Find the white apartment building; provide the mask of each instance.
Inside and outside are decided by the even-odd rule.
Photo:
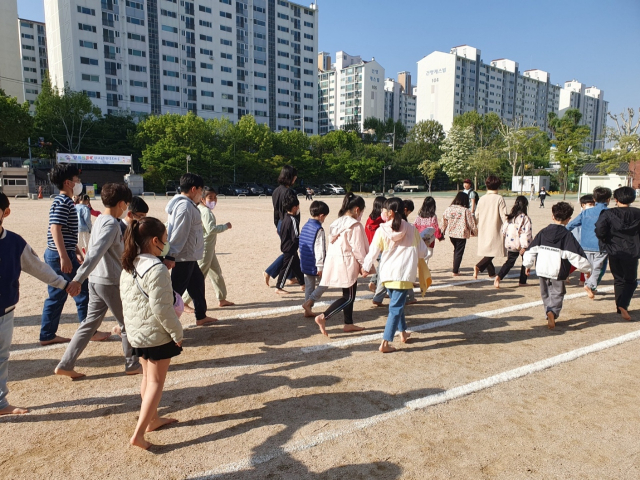
[[[417,100],[415,95],[406,93],[405,87],[401,82],[403,75],[409,79],[406,85],[410,87],[410,74],[407,72],[401,72],[397,81],[391,78],[385,79],[384,89],[385,91],[385,101],[384,120],[391,118],[394,122],[401,121],[409,132],[415,125],[416,121],[416,112]]]
[[[418,62],[418,86],[417,121],[433,119],[441,122],[446,132],[451,127],[454,117],[468,111],[475,110],[482,114],[494,112],[507,121],[512,121],[516,118],[521,118],[524,125],[537,125],[546,130],[548,126],[548,113],[553,112],[562,115],[560,99],[563,90],[560,86],[551,84],[549,72],[537,69],[520,72],[518,62],[507,59],[496,59],[487,64],[482,61],[480,49],[465,45],[451,48],[449,53],[435,51]],[[594,138],[601,138],[606,120],[606,111],[594,125],[599,128],[593,129]],[[596,144],[592,142],[587,149],[593,150]],[[602,101],[602,92],[598,90],[598,94]],[[591,95],[596,95],[594,86]],[[601,107],[606,110],[606,104]]]
[[[8,96],[16,97],[19,103],[25,102],[23,83],[23,78],[20,57],[20,35],[17,22],[18,16],[16,0],[2,0],[0,3],[0,89],[3,89]]]
[[[598,149],[603,150],[604,146],[603,132],[605,131],[608,106],[608,102],[604,101],[604,92],[596,87],[588,87],[575,80],[565,82],[564,87],[560,92],[559,111],[561,116],[567,109],[578,109],[582,114],[581,123],[589,126],[591,130],[591,134],[590,141],[592,145],[592,150]]]
[[[340,50],[336,55],[336,61],[330,71],[318,70],[318,113],[319,133],[324,134],[351,124],[358,123],[362,132],[364,120],[369,117],[373,117],[384,120],[384,81],[385,69],[374,59],[364,62],[360,56],[352,56]]]
[[[20,38],[19,37],[20,46],[19,50],[23,80],[23,90],[25,100],[29,102],[31,111],[35,112],[34,103],[40,91],[40,86],[48,74],[48,66],[46,40],[46,31],[44,23],[32,21],[24,19],[18,19]]]
[[[61,87],[67,82],[72,89],[85,91],[104,112],[129,111],[134,115],[194,112],[205,118],[226,117],[235,122],[245,114],[253,114],[258,122],[268,124],[272,130],[303,129],[310,134],[316,133],[318,28],[318,11],[314,3],[308,8],[283,0],[100,0],[44,0],[50,72],[53,85]]]

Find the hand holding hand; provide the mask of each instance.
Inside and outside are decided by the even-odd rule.
[[[361,266],[360,273],[361,274],[363,278],[367,278],[369,274],[369,272],[365,271]]]
[[[175,261],[173,261],[165,259],[163,262],[165,265],[169,270],[175,267]]]
[[[519,252],[521,256],[524,255],[524,254],[526,250],[525,248],[521,248],[520,252]]]
[[[81,286],[80,282],[72,281],[67,285],[66,292],[73,297],[77,296],[81,291]]]

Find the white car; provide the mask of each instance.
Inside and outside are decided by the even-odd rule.
[[[323,184],[323,186],[322,187],[328,191],[330,191],[332,194],[343,195],[346,193],[343,187],[339,186],[340,185],[328,184]]]

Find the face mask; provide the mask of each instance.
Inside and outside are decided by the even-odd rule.
[[[381,218],[384,223],[386,223],[388,220],[388,216],[387,211],[383,211],[382,213],[381,211]]]
[[[118,218],[121,220],[123,220],[127,217],[128,209],[129,208],[125,208],[121,214]]]
[[[0,216],[0,227],[2,227],[2,225],[4,217],[4,211],[2,211],[2,216]]]
[[[168,255],[170,248],[170,244],[167,240],[167,242],[163,244],[163,248],[160,254],[161,257],[165,257]]]
[[[78,196],[82,193],[83,187],[84,186],[80,183],[74,183],[73,192],[74,195]]]
[[[217,203],[216,201],[205,201],[205,205],[211,210],[213,210],[215,207]]]

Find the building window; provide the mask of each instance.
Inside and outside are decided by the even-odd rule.
[[[200,35],[200,40],[205,41],[212,42],[212,36],[208,36],[201,34]]]
[[[224,72],[228,73],[232,73],[232,68],[230,67],[221,66],[221,71]]]
[[[234,113],[234,108],[232,107],[222,107],[222,112],[225,113]]]
[[[144,51],[133,49],[128,49],[128,54],[134,56],[142,57],[146,57],[146,52]]]
[[[227,12],[221,11],[220,12],[220,16],[224,18],[232,19],[232,14]]]
[[[134,103],[148,103],[148,97],[137,96],[131,95],[130,97],[130,101]]]
[[[206,7],[202,5],[199,6],[199,11],[207,13],[212,13],[212,9],[208,7]]]
[[[94,91],[89,91],[83,90],[83,93],[89,97],[92,98],[97,98],[97,99],[101,98],[100,96],[100,92]]]
[[[165,46],[172,48],[176,48],[177,49],[179,45],[178,44],[177,42],[174,42],[166,40],[162,40],[162,45]]]
[[[86,57],[80,57],[81,64],[91,65],[96,66],[98,65],[98,61],[97,59],[93,59]]]
[[[89,25],[80,23],[78,25],[80,30],[87,31],[91,32],[96,33],[96,28],[97,27]],[[31,36],[27,36],[25,37],[26,34],[22,34],[23,38],[29,38],[33,39],[35,37]]]
[[[221,85],[226,86],[233,87],[233,81],[225,80],[221,80]]]
[[[129,69],[130,71],[146,73],[147,71],[147,67],[133,64],[131,64],[129,65]]]
[[[177,19],[177,13],[172,11],[164,10],[166,9],[161,9],[161,15],[164,16],[170,17],[175,19],[176,17]]]
[[[145,25],[144,20],[136,18],[137,17],[128,17],[127,15],[126,19],[127,23],[143,26]]]
[[[143,3],[136,2],[134,1],[126,0],[126,6],[129,7],[136,9],[143,10],[144,8]]]
[[[82,80],[84,81],[99,82],[99,76],[96,75],[82,74]]]
[[[208,69],[213,69],[213,65],[208,63],[202,62],[201,61],[200,66],[201,68]]]
[[[212,28],[212,22],[201,20],[199,20],[199,25],[210,28]]]
[[[214,111],[214,107],[213,105],[205,104],[201,104],[201,109],[205,111]]]
[[[220,44],[228,46],[232,46],[233,42],[231,40],[221,39],[220,40]]]
[[[232,32],[232,28],[228,26],[222,25],[220,25],[220,30],[223,31],[231,33]]]
[[[180,104],[178,100],[171,100],[165,99],[164,101],[164,105],[168,106],[179,107],[179,103]]]
[[[166,76],[175,78],[179,78],[179,72],[175,71],[165,70],[163,70],[163,75]]]
[[[206,83],[212,84],[214,83],[214,79],[210,77],[201,77],[201,82]]]
[[[165,31],[178,34],[178,29],[179,28],[170,26],[164,25],[162,25],[162,30]]]
[[[147,88],[147,84],[148,85],[146,81],[130,80],[130,86],[135,87]]]
[[[86,14],[88,15],[95,16],[95,9],[92,9],[80,6],[77,6],[77,9],[78,13]],[[24,26],[22,23],[21,21],[21,25]]]
[[[258,85],[254,85],[254,90],[261,91],[266,91],[266,86]]]

